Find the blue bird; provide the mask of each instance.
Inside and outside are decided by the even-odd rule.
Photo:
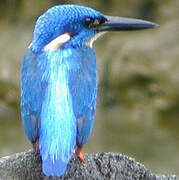
[[[97,93],[97,82],[96,78],[97,74],[96,61],[95,53],[92,47],[93,42],[101,35],[108,31],[134,30],[152,28],[157,25],[151,22],[128,18],[106,16],[96,10],[86,7],[75,5],[59,5],[51,8],[38,18],[33,35],[33,39],[23,60],[21,78],[21,114],[23,126],[26,134],[28,138],[32,143],[36,150],[40,152],[43,173],[48,176],[61,176],[65,173],[69,160],[74,152],[82,162],[84,159],[82,149],[83,145],[87,143],[93,127],[95,116]]]

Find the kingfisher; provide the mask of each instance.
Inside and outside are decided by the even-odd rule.
[[[67,4],[69,5],[58,5],[49,9],[43,14],[37,20],[33,34],[33,38],[31,43],[23,60],[21,75],[21,116],[24,129],[26,135],[31,142],[34,148],[39,152],[42,163],[42,171],[47,176],[61,176],[65,174],[68,163],[74,152],[80,161],[84,162],[84,155],[82,149],[84,144],[86,144],[91,134],[94,123],[97,98],[97,70],[95,53],[92,46],[94,41],[100,36],[106,32],[111,31],[136,30],[152,28],[158,25],[152,22],[130,18],[107,16],[89,7]]]

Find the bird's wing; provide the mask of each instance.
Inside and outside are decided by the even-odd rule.
[[[44,98],[44,93],[45,87],[46,82],[42,82],[41,79],[43,68],[44,67],[40,68],[40,64],[38,63],[39,57],[39,55],[34,53],[29,49],[27,53],[24,58],[22,66],[21,75],[21,114],[23,126],[26,134],[30,141],[33,143],[39,138],[39,124],[41,109],[42,102]]]
[[[24,128],[29,139],[33,140],[39,136],[39,140],[40,152],[42,159],[42,164],[43,172],[47,175],[56,175],[60,176],[65,172],[67,164],[71,156],[75,146],[76,140],[76,119],[73,112],[72,101],[71,95],[69,91],[68,82],[68,76],[69,66],[65,63],[63,55],[61,51],[53,52],[44,51],[37,55],[29,51],[26,56],[24,60],[22,71],[22,113]],[[31,118],[33,113],[38,120],[34,123]]]
[[[71,53],[73,54],[71,65],[75,64],[76,68],[72,68],[70,72],[69,85],[72,98],[73,108],[77,122],[77,146],[81,148],[87,141],[91,133],[91,131],[93,127],[95,112],[96,104],[97,88],[96,75],[96,60],[95,55],[93,49],[92,49],[88,47],[84,48],[79,49],[75,52]]]

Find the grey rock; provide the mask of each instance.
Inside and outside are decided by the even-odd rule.
[[[85,163],[80,163],[76,156],[72,157],[68,165],[67,171],[63,177],[59,178],[51,177],[47,177],[42,173],[41,166],[41,162],[39,154],[31,150],[28,151],[19,153],[6,157],[0,158],[0,180],[40,180],[42,179],[47,180],[49,179],[54,180],[61,179],[65,180],[69,179],[86,180],[84,179],[96,180],[100,180],[104,179],[111,180],[117,179],[115,180],[179,180],[179,177],[172,175],[166,176],[168,175],[157,175],[153,173],[143,165],[135,161],[134,159],[121,154],[113,153],[88,154],[85,154]]]

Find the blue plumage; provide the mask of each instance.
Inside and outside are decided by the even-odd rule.
[[[60,176],[64,174],[73,152],[75,152],[80,160],[84,160],[80,150],[87,141],[91,133],[93,127],[96,105],[97,94],[96,69],[96,60],[94,51],[91,46],[95,36],[104,31],[117,30],[123,30],[149,28],[156,25],[150,22],[128,19],[125,24],[125,18],[112,18],[104,15],[90,8],[74,5],[63,5],[51,8],[38,19],[35,28],[32,42],[23,60],[21,80],[21,112],[23,127],[28,138],[40,152],[42,163],[42,168],[45,175],[50,176]]]
[[[70,41],[65,44],[64,43],[64,48],[81,47],[85,44],[87,40],[96,34],[96,31],[92,29],[88,29],[85,25],[84,22],[86,18],[98,18],[102,20],[106,18],[100,13],[90,8],[74,5],[62,5],[60,6],[55,6],[49,9],[48,11],[38,18],[35,28],[33,36],[33,43],[32,41],[33,46],[32,47],[33,51],[39,51],[47,44],[52,40],[61,34],[68,32],[70,32],[71,36],[73,37]]]
[[[68,162],[71,156],[77,142],[82,147],[86,142],[90,134],[93,124],[97,90],[96,83],[96,65],[94,52],[91,48],[87,47],[86,48],[70,49],[65,49],[53,52],[47,52],[43,51],[37,54],[30,49],[24,59],[22,70],[22,104],[21,102],[23,124],[28,137],[33,143],[39,138],[40,152],[43,163],[43,172],[48,175],[62,175],[65,171]],[[80,128],[77,127],[79,118],[83,118],[85,119]]]

